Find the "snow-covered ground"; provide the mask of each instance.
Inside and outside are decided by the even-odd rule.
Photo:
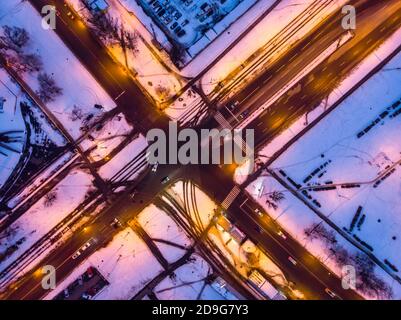
[[[145,157],[136,158],[142,151],[146,149],[147,145],[147,139],[142,135],[140,135],[131,142],[109,161],[99,169],[99,173],[104,179],[109,180],[119,180],[122,178],[128,178],[128,180],[131,180],[138,176],[139,173],[147,167],[147,162]],[[120,175],[116,176],[124,168],[128,169]],[[132,160],[137,159],[136,162]]]
[[[341,277],[344,264],[338,262],[341,257],[349,257],[346,263],[352,266],[356,264],[354,258],[350,258],[362,253],[341,236],[335,232],[301,201],[282,186],[278,181],[273,178],[268,176],[264,176],[259,178],[246,188],[249,193],[266,211],[273,219],[295,239],[300,242],[303,246],[324,264],[333,272]],[[306,236],[305,230],[315,227],[316,224],[332,232],[337,242],[334,246],[329,245],[320,239]],[[393,298],[398,300],[401,296],[401,285],[380,268],[376,266],[374,274],[379,278],[385,281],[392,289],[394,294]],[[285,198],[278,203],[277,209],[269,206],[267,200],[271,201],[269,195],[275,191],[280,191],[284,193]],[[368,299],[376,298],[375,292],[357,290],[361,295]],[[260,196],[260,187],[263,186],[262,194]]]
[[[3,69],[0,69],[0,101],[1,107],[0,114],[0,134],[9,131],[20,131],[20,134],[15,133],[9,136],[18,136],[22,137],[21,142],[13,142],[6,145],[18,151],[22,151],[24,146],[26,137],[25,126],[19,103],[20,99],[18,89]],[[0,145],[0,190],[17,165],[21,155],[19,152],[14,152],[5,148]]]
[[[165,300],[223,300],[224,298],[213,289],[210,285],[205,283],[207,277],[213,274],[213,270],[203,258],[196,254],[192,254],[188,263],[176,269],[172,275],[166,278],[156,286],[154,292],[158,299]]]
[[[60,292],[81,275],[91,266],[95,267],[109,283],[101,292],[96,295],[94,299],[99,300],[128,300],[136,294],[150,281],[163,271],[163,269],[144,242],[134,233],[131,228],[126,228],[117,234],[107,246],[97,251],[86,259],[67,277],[57,285],[56,289],[52,290],[44,299],[52,299]]]
[[[336,109],[284,153],[271,167],[276,170],[282,169],[295,181],[304,187],[309,185],[324,184],[330,181],[336,184],[352,183],[361,184],[359,188],[343,188],[339,186],[333,190],[309,192],[312,197],[322,204],[320,210],[339,226],[349,228],[358,206],[363,206],[362,213],[366,215],[366,219],[360,229],[353,231],[359,238],[373,247],[373,253],[382,260],[387,259],[401,270],[401,261],[398,254],[401,249],[401,219],[399,213],[401,186],[400,182],[401,174],[397,163],[401,161],[401,141],[395,138],[401,130],[401,117],[396,116],[401,105],[392,105],[401,99],[401,94],[399,90],[401,58],[399,53],[395,58],[347,99]],[[376,186],[377,179],[385,174],[394,165],[394,173],[392,169],[388,178]],[[309,178],[313,171],[326,163],[326,166]],[[365,130],[372,122],[378,122],[369,131]],[[358,133],[367,131],[362,135]]]
[[[93,190],[92,177],[83,171],[75,170],[68,175],[52,190],[6,229],[0,235],[0,270],[3,270],[34,244],[38,240],[48,232],[82,203],[89,191]]]
[[[62,90],[62,94],[46,104],[46,105],[53,115],[58,118],[72,137],[76,138],[80,137],[82,133],[80,129],[85,119],[74,120],[73,112],[74,106],[78,107],[85,118],[95,112],[94,107],[95,104],[102,105],[106,111],[115,107],[115,103],[106,93],[72,53],[63,43],[58,37],[54,31],[43,29],[41,25],[41,17],[37,11],[27,2],[23,2],[16,0],[10,0],[0,6],[0,25],[15,26],[25,29],[28,33],[30,39],[25,50],[29,54],[35,53],[40,57],[43,62],[42,71],[49,75]],[[33,91],[39,90],[38,72],[27,72],[20,75]]]
[[[186,249],[190,247],[193,243],[193,239],[189,238],[185,232],[163,211],[152,204],[140,213],[137,218],[139,223],[150,237],[154,240],[158,248],[169,263],[173,263],[183,256],[187,251]],[[163,240],[169,242],[169,243],[157,241],[158,240]]]
[[[193,195],[196,200],[194,203],[192,201],[188,201],[187,206],[188,211],[188,216],[183,217],[183,219],[188,220],[188,223],[193,224],[200,230],[204,230],[208,226],[216,212],[217,206],[198,186],[194,186],[194,191]],[[190,189],[192,184],[191,182],[184,182],[181,180],[178,181],[168,189],[168,192],[180,203],[184,205],[185,201],[184,202],[185,197],[184,195],[187,191],[189,196],[192,194]],[[170,201],[163,196],[164,200],[168,203]]]

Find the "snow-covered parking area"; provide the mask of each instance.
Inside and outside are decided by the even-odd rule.
[[[328,189],[303,190],[304,194],[323,213],[341,228],[346,228],[359,241],[367,244],[375,255],[382,260],[386,259],[398,269],[401,269],[401,260],[398,253],[401,249],[401,218],[399,211],[401,200],[401,172],[399,166],[401,159],[401,140],[396,138],[401,130],[401,94],[399,90],[401,74],[398,69],[401,65],[401,54],[398,54],[395,58],[347,99],[336,109],[292,146],[273,164],[272,168],[282,176],[286,175],[302,188],[310,186],[320,186]],[[357,215],[358,207],[362,207],[362,211]]]
[[[230,0],[222,1],[210,0],[198,1],[190,0],[182,1],[178,0],[164,1],[152,1],[142,0],[138,1],[130,0],[124,0],[125,5],[135,10],[135,2],[137,2],[159,27],[162,30],[166,33],[168,37],[186,48],[193,46],[197,41],[204,47],[225,29],[223,26],[229,24],[228,20],[235,21],[230,15],[231,11],[235,17],[234,19],[238,17],[234,10],[238,7],[238,10],[242,12],[250,7],[256,0],[250,0],[246,1],[240,0]],[[243,3],[241,7],[238,6]]]
[[[58,37],[54,31],[42,29],[42,20],[38,12],[31,6],[29,2],[16,0],[10,0],[2,3],[0,7],[0,24],[2,28],[0,32],[3,36],[6,31],[5,27],[16,27],[24,29],[29,39],[20,50],[16,51],[11,47],[6,49],[6,54],[14,63],[11,67],[20,69],[22,65],[26,65],[26,56],[33,57],[31,62],[32,69],[19,73],[22,78],[32,90],[36,92],[50,111],[63,125],[72,137],[76,139],[82,135],[81,127],[86,125],[96,115],[94,105],[102,105],[105,111],[115,108],[115,103],[106,93],[72,53]],[[51,98],[48,94],[50,90],[43,90],[43,85],[50,85],[54,88],[54,94]],[[74,111],[78,109],[82,117],[77,117]],[[18,60],[18,66],[14,62]]]

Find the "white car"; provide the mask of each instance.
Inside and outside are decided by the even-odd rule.
[[[77,258],[81,255],[81,251],[79,250],[72,255],[72,259],[76,259]]]
[[[263,217],[263,212],[262,212],[257,208],[253,211],[256,213],[261,217]]]
[[[288,259],[293,265],[297,265],[297,262],[293,257],[289,256]]]
[[[96,243],[96,240],[93,238],[90,239],[90,240],[83,245],[80,249],[80,251],[84,251],[89,248],[92,244]]]
[[[158,163],[155,163],[152,167],[151,171],[154,172],[156,172],[158,168]]]

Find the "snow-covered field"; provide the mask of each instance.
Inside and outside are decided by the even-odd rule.
[[[169,263],[172,263],[176,261],[184,255],[189,247],[193,244],[193,239],[189,238],[185,232],[163,211],[152,204],[141,212],[137,218],[139,223],[150,237],[154,240],[158,248]],[[163,240],[168,242],[161,242],[156,240]]]
[[[75,106],[79,108],[82,114],[86,117],[94,112],[94,105],[98,104],[103,106],[105,110],[110,110],[115,107],[115,103],[106,93],[89,73],[63,43],[58,37],[54,31],[43,29],[41,25],[41,17],[33,7],[27,2],[23,2],[16,0],[12,0],[2,3],[0,9],[0,25],[15,26],[25,29],[28,33],[30,38],[25,51],[30,54],[34,53],[38,55],[43,62],[42,71],[55,81],[56,85],[61,88],[62,94],[53,101],[46,102],[46,105],[53,115],[58,118],[69,133],[73,138],[77,138],[81,136],[80,128],[83,124],[83,119],[78,119],[81,121],[74,121],[72,112]],[[23,79],[33,91],[39,90],[38,72],[26,72],[21,75]]]
[[[94,299],[99,300],[128,300],[136,294],[150,281],[163,271],[163,269],[144,242],[134,233],[131,228],[126,228],[117,234],[113,239],[106,247],[99,250],[86,259],[67,277],[57,285],[57,288],[50,292],[44,299],[51,299],[54,297],[87,270],[91,266],[95,266],[109,283],[101,292],[96,295]]]
[[[70,213],[79,206],[89,191],[93,190],[92,177],[83,171],[78,170],[74,170],[67,176],[52,190],[6,229],[0,235],[0,270],[3,270],[20,256],[24,252],[62,220]]]
[[[19,103],[20,99],[18,89],[3,69],[0,69],[0,96],[2,108],[0,111],[0,134],[10,131],[20,131],[20,133],[11,135],[9,136],[18,136],[22,137],[21,142],[13,142],[7,145],[18,151],[22,151],[25,141],[26,135],[25,130],[25,126]],[[3,186],[18,163],[21,155],[19,152],[14,152],[5,148],[0,145],[0,188]]]
[[[312,197],[321,203],[321,211],[339,226],[348,229],[359,205],[363,207],[362,213],[367,216],[359,231],[355,228],[353,233],[373,247],[373,253],[382,260],[387,259],[398,268],[401,268],[401,261],[398,254],[401,249],[401,220],[398,209],[401,203],[401,175],[398,164],[401,160],[401,141],[395,138],[401,130],[401,117],[397,116],[401,113],[401,104],[393,105],[401,99],[399,88],[401,73],[398,69],[401,65],[401,54],[398,54],[395,58],[347,99],[343,103],[276,160],[272,167],[276,170],[282,169],[295,181],[304,187],[328,183],[340,184],[349,183],[360,184],[359,188],[343,188],[339,186],[333,190],[308,192]],[[389,176],[379,184],[378,178],[385,176],[389,170]],[[370,130],[365,129],[374,122],[376,123]],[[320,167],[320,172],[312,173]]]
[[[195,254],[190,257],[189,262],[175,270],[173,275],[165,278],[164,280],[157,285],[154,291],[158,299],[165,300],[223,300],[224,298],[213,289],[210,285],[205,283],[207,277],[213,274],[213,270],[203,258],[196,254]]]
[[[352,245],[340,235],[335,232],[302,202],[282,186],[278,181],[271,177],[267,176],[259,178],[246,188],[249,193],[266,211],[273,219],[295,239],[298,241],[333,272],[341,277],[345,259],[342,263],[339,262],[342,257],[349,257],[345,263],[352,266],[356,265],[355,257],[362,252]],[[401,295],[401,285],[380,268],[376,267],[373,272],[378,278],[382,280],[393,289],[393,299],[400,299]],[[305,234],[305,230],[312,228],[316,228],[316,224],[331,232],[337,242],[329,245],[321,239],[317,238],[309,237]],[[269,206],[267,200],[271,200],[268,196],[275,191],[283,192],[285,198],[278,203],[277,209]],[[371,290],[362,291],[358,290],[361,295],[368,299],[373,299],[377,298],[376,293]],[[260,187],[263,186],[263,190],[260,195]]]

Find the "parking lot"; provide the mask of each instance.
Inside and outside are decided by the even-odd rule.
[[[139,3],[147,14],[152,17],[155,23],[171,38],[181,45],[186,48],[190,47],[218,22],[222,20],[225,16],[238,6],[242,0],[202,0],[198,1],[194,0],[140,0]]]
[[[96,268],[90,266],[85,272],[69,285],[54,298],[54,300],[89,300],[105,287],[108,283],[99,272]]]

